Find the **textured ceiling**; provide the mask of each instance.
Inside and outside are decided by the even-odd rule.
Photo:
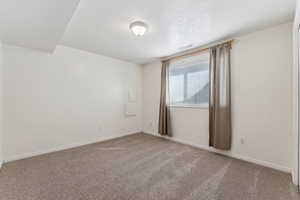
[[[52,52],[57,44],[61,44],[80,49],[136,63],[144,63],[184,50],[180,47],[188,46],[192,48],[206,44],[214,41],[228,38],[289,21],[293,19],[296,4],[296,0],[172,0],[133,0],[129,1],[119,0],[73,0],[0,0],[0,37],[3,42]],[[147,23],[149,30],[143,37],[134,36],[128,28],[129,24],[136,20],[141,20]]]
[[[37,49],[45,51],[52,52],[60,40],[80,0],[0,0],[0,40],[6,43]]]
[[[108,1],[90,0],[82,0],[77,9],[62,40],[62,44],[138,63],[145,63],[157,58],[165,56],[181,51],[180,47],[191,44],[195,47],[217,40],[234,36],[244,33],[292,20],[296,4],[296,0],[162,0],[134,0],[128,1],[112,0]],[[148,24],[149,30],[144,37],[137,37],[132,34],[128,28],[129,23],[136,20],[143,20]]]

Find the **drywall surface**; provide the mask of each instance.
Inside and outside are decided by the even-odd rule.
[[[141,110],[142,86],[142,69],[138,65],[86,52],[62,46],[58,46],[53,54],[13,46],[3,45],[4,67],[4,141],[4,160],[12,160],[79,145],[94,142],[127,134],[141,131],[142,117]],[[125,106],[128,101],[128,91],[134,91],[136,106],[136,116],[125,116]]]
[[[3,98],[2,94],[3,90],[3,58],[2,53],[3,55],[2,48],[2,43],[0,40],[0,168],[1,168],[3,161],[3,108],[2,104],[3,102]]]
[[[237,38],[233,44],[232,53],[232,93],[233,141],[232,150],[226,153],[232,156],[261,164],[285,171],[291,171],[293,159],[292,155],[292,61],[292,23],[287,23]],[[182,142],[191,144],[208,149],[208,121],[208,109],[172,107],[171,114],[173,133],[173,139]],[[157,134],[159,107],[160,85],[160,75],[161,65],[158,61],[144,66],[143,71],[143,131],[148,133]]]
[[[300,20],[300,4],[299,0],[297,1],[297,5],[296,12],[294,23],[293,32],[293,59],[293,92],[293,142],[294,140],[293,147],[293,181],[295,184],[299,184],[299,180],[300,175],[299,171],[300,163],[300,159],[299,155],[300,151],[300,145],[299,147],[300,142],[299,131],[299,81],[299,47],[300,41],[299,43],[300,34],[299,30]]]

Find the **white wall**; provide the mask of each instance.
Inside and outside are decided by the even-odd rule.
[[[300,23],[300,1],[298,0],[297,3],[296,13],[294,22],[293,33],[293,53],[294,57],[293,74],[293,142],[294,140],[293,149],[293,181],[295,184],[299,184],[299,179],[300,175],[298,169],[298,164],[300,167],[300,161],[298,156],[298,152],[300,152],[299,146],[298,145],[300,142],[299,134],[298,129],[299,125],[298,112],[298,95],[299,87],[298,83],[299,79],[299,72],[298,68],[299,64],[298,59],[299,61],[299,34],[298,30]]]
[[[2,48],[2,43],[0,40],[0,168],[1,168],[3,160],[3,139],[2,141],[3,135],[3,109],[2,104],[3,98],[2,99],[3,82],[3,78],[2,74],[3,70],[3,65]]]
[[[41,52],[13,46],[3,45],[4,67],[4,160],[11,160],[82,144],[99,141],[108,138],[120,136],[129,133],[140,132],[142,123],[141,108],[142,70],[140,66],[122,61],[58,45],[53,55]],[[129,89],[137,92],[137,117],[124,117],[124,105],[127,100]]]
[[[236,157],[252,161],[286,171],[291,171],[293,158],[292,153],[292,24],[288,23],[250,34],[239,38],[234,42],[232,52],[232,103],[233,125],[233,145],[230,154]],[[196,145],[204,148],[208,148],[208,109],[186,108],[172,108],[171,110],[174,139],[187,143]],[[156,134],[158,125],[158,113],[160,89],[160,72],[161,64],[158,62],[143,66],[143,131]],[[242,138],[245,144],[240,143]]]

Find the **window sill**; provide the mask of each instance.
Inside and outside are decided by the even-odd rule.
[[[184,108],[199,109],[209,109],[209,108],[208,104],[203,104],[201,105],[170,105],[167,107],[174,108]]]

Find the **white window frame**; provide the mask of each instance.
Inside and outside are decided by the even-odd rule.
[[[172,104],[168,105],[169,107],[174,108],[190,108],[203,109],[207,109],[209,108],[209,104],[208,103],[206,104]]]
[[[209,109],[209,101],[208,103],[196,104],[188,104],[180,103],[174,104],[170,103],[168,106],[168,107],[173,108],[184,108],[199,109]],[[204,52],[203,54],[208,54],[208,52]],[[192,55],[191,57],[193,57]],[[186,77],[185,78],[186,80]]]

